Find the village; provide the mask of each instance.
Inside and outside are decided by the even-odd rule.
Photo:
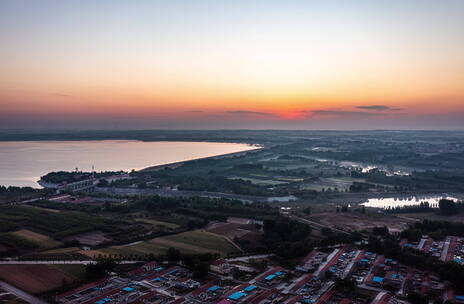
[[[431,294],[443,302],[452,303],[464,303],[464,296],[455,293],[448,282],[442,280],[435,274],[399,263],[395,260],[378,254],[346,245],[328,250],[313,250],[304,257],[295,268],[283,267],[274,263],[271,254],[217,259],[210,267],[209,279],[205,282],[193,280],[191,271],[181,265],[152,261],[130,271],[111,275],[105,278],[85,285],[56,296],[57,303],[84,304],[126,303],[201,304],[226,304],[241,303],[262,304],[281,303],[285,304],[312,303],[320,304],[325,303],[369,303],[378,304],[409,303],[405,297],[411,293]],[[452,237],[447,237],[456,253],[462,255],[462,238],[456,240]],[[260,272],[254,265],[266,260],[266,269]],[[459,256],[448,251],[447,257],[457,261]],[[432,248],[432,244],[425,240],[427,248]],[[402,243],[406,246],[414,244]],[[423,247],[424,240],[419,245]]]

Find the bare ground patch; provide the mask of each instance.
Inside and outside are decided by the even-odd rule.
[[[22,229],[14,232],[12,233],[16,235],[24,238],[39,245],[44,248],[50,248],[59,246],[61,243],[45,235],[38,233],[26,229]]]
[[[310,219],[314,221],[333,228],[337,228],[350,231],[367,230],[371,229],[375,227],[387,226],[391,232],[398,232],[407,228],[409,220],[392,216],[367,214],[348,212],[342,212],[338,213],[334,212],[325,212],[311,215]]]
[[[32,293],[39,293],[49,291],[61,287],[64,283],[68,284],[77,280],[73,277],[55,268],[44,265],[0,265],[0,279],[1,279],[19,288]]]
[[[88,232],[79,234],[66,238],[66,240],[76,240],[80,242],[81,244],[91,246],[95,246],[111,240],[111,239],[107,237],[107,235],[100,231],[91,231],[93,232]]]

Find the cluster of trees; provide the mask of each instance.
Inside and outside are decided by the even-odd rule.
[[[311,238],[311,229],[308,225],[284,218],[274,220],[265,220],[263,228],[265,232],[263,236],[266,247],[270,250],[275,251],[278,256],[286,259],[290,259],[301,256],[312,250],[313,246]]]
[[[88,179],[91,177],[91,173],[81,172],[75,172],[60,171],[56,172],[51,172],[41,177],[41,179],[47,182],[56,184],[60,184],[64,182],[70,183]]]
[[[368,183],[358,182],[353,182],[353,184],[349,187],[349,191],[352,192],[368,192],[369,190],[369,189],[377,187],[376,186],[376,185]]]
[[[124,213],[131,213],[138,210],[144,210],[152,214],[169,216],[173,214],[180,214],[201,219],[206,225],[209,220],[220,220],[224,221],[231,216],[235,217],[258,218],[269,216],[277,216],[279,212],[278,208],[272,207],[267,204],[259,203],[247,204],[237,200],[217,199],[198,197],[170,197],[150,196],[136,199],[134,202],[128,204],[108,205],[108,211]]]
[[[379,236],[387,236],[389,234],[389,230],[387,226],[383,226],[381,227],[374,227],[373,230],[373,234]]]
[[[85,277],[87,281],[92,281],[100,279],[105,277],[111,272],[115,269],[116,265],[115,260],[103,258],[98,260],[96,264],[90,264],[86,265],[85,270]]]
[[[121,174],[125,171],[106,171],[91,173],[93,172],[71,171],[58,171],[56,172],[51,172],[41,177],[41,179],[47,182],[52,183],[60,184],[64,182],[70,183],[88,179],[92,177],[92,175],[97,178],[114,175]]]
[[[449,216],[454,215],[456,214],[464,211],[464,202],[462,201],[460,202],[456,202],[452,200],[446,199],[441,199],[439,202],[439,206],[440,212],[442,215]]]
[[[334,245],[341,244],[351,244],[362,240],[362,236],[363,235],[358,232],[346,233],[335,231],[329,228],[323,228],[321,232],[324,236],[324,238],[314,243],[315,246],[321,247]]]
[[[16,230],[19,226],[15,223],[11,221],[5,220],[0,219],[0,232],[6,232]]]
[[[439,240],[448,235],[459,236],[464,236],[464,223],[457,222],[437,221],[425,220],[421,222],[416,222],[410,225],[410,227],[402,232],[401,235],[402,238],[406,238],[411,241],[418,241],[422,235],[428,235],[435,239]]]
[[[36,197],[42,194],[46,194],[49,191],[45,189],[36,189],[29,187],[22,187],[10,186],[6,187],[0,185],[0,203],[6,203],[15,201],[19,201]]]
[[[0,194],[11,193],[23,193],[28,192],[26,193],[35,192],[40,192],[40,189],[35,189],[31,187],[26,187],[8,186],[8,187],[0,185]]]
[[[386,208],[384,212],[387,213],[420,213],[433,212],[439,206],[435,206],[428,203],[430,202],[424,201],[426,202],[422,202],[418,205],[403,206],[391,207]]]
[[[459,213],[464,211],[464,202],[460,201],[455,201],[447,199],[441,199],[438,204],[430,204],[428,201],[422,202],[418,205],[397,207],[390,207],[385,210],[386,213],[425,213],[439,211],[441,215],[447,216],[451,216]]]
[[[272,190],[267,187],[255,184],[248,180],[238,179],[232,179],[222,176],[198,177],[200,176],[184,176],[177,181],[180,190],[199,191],[222,192],[228,192],[236,194],[261,196],[278,195],[288,195],[288,190],[277,188]]]
[[[163,260],[167,260],[172,263],[179,263],[179,262],[192,270],[193,277],[196,279],[202,280],[206,278],[210,270],[210,266],[213,261],[219,258],[218,254],[207,253],[199,254],[183,254],[177,249],[173,248],[169,248],[165,256],[160,256],[159,259]]]

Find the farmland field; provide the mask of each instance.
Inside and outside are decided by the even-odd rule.
[[[349,189],[353,182],[365,182],[365,179],[356,179],[349,177],[332,177],[330,178],[320,178],[314,182],[308,183],[304,183],[301,187],[302,189],[309,190],[321,191],[322,189],[326,189],[330,188],[334,189],[336,188],[343,191]]]
[[[77,280],[76,278],[62,271],[50,266],[44,265],[0,265],[0,279],[18,287],[19,288],[32,293],[40,293],[52,290],[61,287],[65,283],[71,283]]]
[[[240,238],[245,235],[249,233],[250,233],[249,227],[246,227],[249,229],[244,229],[241,227],[247,226],[245,225],[228,223],[212,223],[207,229],[207,231],[215,234],[225,236],[229,238],[230,239],[234,239],[235,237]]]
[[[41,247],[44,248],[51,248],[59,246],[61,243],[52,239],[48,236],[25,229],[21,229],[12,233],[13,234],[20,237],[24,238],[31,242],[35,243]]]
[[[73,277],[77,280],[84,280],[85,278],[85,266],[83,265],[69,265],[63,264],[65,265],[50,265],[50,267],[52,267],[61,271],[72,277]]]
[[[85,251],[81,251],[81,253],[94,258],[100,255],[110,254],[111,255],[139,255],[141,256],[149,254],[164,254],[170,247],[175,248],[186,254],[207,253],[217,253],[222,255],[226,255],[237,251],[237,249],[226,240],[220,236],[204,231],[190,231],[163,237],[156,238],[148,241],[137,242],[133,244],[118,246],[113,246],[97,250]]]
[[[232,253],[238,250],[226,240],[219,236],[212,233],[196,230],[198,231],[191,231],[177,234],[155,239],[155,241],[160,239],[170,241],[174,245],[178,245],[173,247],[179,247],[178,249],[182,249],[183,244],[185,244],[201,248],[208,251],[213,252],[218,252],[224,254]]]
[[[149,254],[163,254],[167,251],[168,247],[161,246],[157,244],[153,243],[149,241],[140,242],[132,245],[126,246],[113,246],[99,250],[97,251],[103,254],[122,255],[138,255],[143,256]],[[88,254],[87,252],[83,254]]]

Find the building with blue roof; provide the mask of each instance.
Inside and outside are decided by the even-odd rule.
[[[244,289],[245,290],[243,291],[250,292],[257,288],[256,286],[252,285],[249,286]]]
[[[276,275],[274,274],[272,274],[265,277],[266,282],[267,281],[270,281],[274,279]]]
[[[278,276],[283,275],[283,272],[279,271],[274,273],[277,277]]]
[[[214,286],[213,286],[207,289],[209,290],[207,291],[214,292],[220,289],[220,287],[216,285]]]
[[[128,292],[134,291],[134,288],[128,287],[126,287],[121,290]]]
[[[381,284],[384,280],[384,278],[376,276],[374,276],[372,280],[375,284],[376,283]]]
[[[247,296],[247,294],[243,292],[236,292],[232,294],[228,297],[228,299],[233,300],[238,300],[242,298]]]

